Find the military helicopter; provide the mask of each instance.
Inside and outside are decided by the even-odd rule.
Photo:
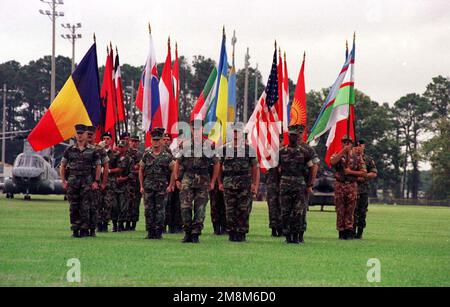
[[[42,195],[55,194],[61,195],[65,194],[62,184],[57,171],[54,167],[53,149],[49,149],[39,152],[35,152],[26,140],[24,143],[24,152],[18,155],[15,160],[13,165],[11,178],[6,178],[3,187],[3,193],[5,193],[7,198],[13,199],[15,194],[24,193],[24,200],[30,200],[31,198],[30,194]]]

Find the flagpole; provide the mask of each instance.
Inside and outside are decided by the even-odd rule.
[[[121,134],[121,129],[120,125],[118,112],[117,97],[116,98],[117,93],[115,91],[116,87],[115,82],[115,65],[114,50],[112,44],[112,42],[110,42],[110,51],[112,54],[111,61],[112,59],[113,77],[112,75],[113,89],[114,90],[113,97],[115,98],[113,102],[115,114],[116,121],[116,125],[115,125],[117,129],[116,134],[116,141],[118,140],[117,138],[117,134],[119,135],[119,139]]]
[[[349,90],[349,106],[347,120],[347,135],[350,136],[350,123],[351,117],[350,119],[351,111],[350,101],[351,95],[351,90]],[[346,46],[345,59],[347,62],[349,52],[348,45],[348,40],[346,40]]]

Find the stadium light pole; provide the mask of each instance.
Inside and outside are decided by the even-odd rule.
[[[64,12],[60,12],[56,11],[56,6],[64,4],[63,0],[39,0],[43,3],[48,4],[51,10],[39,10],[40,14],[48,16],[52,23],[52,47],[51,70],[51,81],[50,100],[50,104],[54,100],[56,92],[55,88],[56,80],[56,75],[55,52],[55,42],[56,28],[55,26],[56,18],[64,16]]]
[[[66,24],[61,24],[62,27],[69,30],[71,34],[61,35],[62,39],[66,39],[70,41],[72,45],[72,70],[71,68],[72,74],[75,69],[75,48],[76,40],[82,38],[82,34],[76,34],[76,30],[81,28],[82,27],[81,23],[73,24],[73,25],[68,23]]]

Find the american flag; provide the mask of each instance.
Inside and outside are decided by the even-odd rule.
[[[278,100],[278,83],[277,60],[277,53],[275,49],[273,58],[273,62],[267,85],[252,114],[244,130],[248,132],[248,140],[250,145],[255,149],[261,170],[265,172],[269,169],[278,166],[279,142],[279,137],[281,129],[281,124],[277,112],[276,107]]]

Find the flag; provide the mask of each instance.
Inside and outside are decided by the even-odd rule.
[[[100,120],[100,105],[99,82],[96,47],[94,43],[69,78],[42,118],[28,136],[28,141],[35,151],[40,151],[69,139],[76,135],[75,124],[82,124],[90,126],[96,126]]]
[[[236,118],[236,74],[235,67],[231,67],[228,83],[228,122],[234,123]]]
[[[342,149],[341,140],[342,136],[348,134],[354,139],[354,105],[355,101],[354,84],[355,45],[354,41],[352,51],[348,55],[344,65],[337,79],[331,89],[324,104],[308,139],[308,142],[316,141],[325,133],[329,131],[328,139],[326,143],[327,147],[325,162],[330,166],[330,159],[332,154]],[[350,69],[350,74],[347,73]]]
[[[121,122],[125,122],[126,120],[124,103],[123,96],[123,89],[121,75],[121,71],[118,52],[116,48],[116,54],[114,67],[114,78],[115,82],[116,97],[118,116],[118,121]]]
[[[209,108],[215,96],[217,84],[217,69],[218,68],[214,67],[211,72],[205,85],[202,91],[199,96],[197,101],[191,113],[190,120],[192,121],[195,119],[205,120],[207,111]]]
[[[158,83],[158,75],[156,63],[156,54],[151,33],[150,32],[149,47],[149,52],[142,76],[139,84],[138,93],[136,97],[136,105],[142,112],[142,128],[146,135],[146,139],[145,146],[149,146],[151,142],[150,131],[153,127],[162,127],[162,121],[160,105],[160,101]]]
[[[173,119],[168,121],[175,123],[175,127],[173,127],[171,132],[174,139],[179,136],[178,135],[178,127],[179,113],[179,109],[180,97],[179,99],[180,94],[180,90],[179,67],[178,46],[176,42],[175,49],[175,60],[172,71],[173,79],[173,85],[175,100],[174,98],[173,106],[170,108],[173,110],[177,110],[171,113],[173,117]]]
[[[106,61],[105,67],[102,86],[101,91],[101,99],[106,102],[105,132],[111,132],[112,135],[115,136],[115,125],[118,121],[117,105],[116,100],[116,96],[114,82],[113,56],[113,52],[112,47]]]
[[[166,59],[159,84],[160,101],[160,105],[162,118],[162,127],[168,132],[166,133],[175,134],[176,128],[176,122],[178,118],[178,108],[175,102],[173,83],[172,64],[171,57],[170,38],[168,44],[168,51]],[[174,124],[175,130],[172,130]]]
[[[302,125],[307,126],[307,103],[305,85],[304,71],[305,65],[305,54],[304,54],[300,72],[298,78],[295,92],[294,99],[291,106],[290,115],[290,125]],[[307,139],[307,129],[304,129],[303,139],[306,143]]]
[[[288,117],[289,91],[289,81],[288,74],[286,57],[286,53],[284,53],[283,79],[282,96],[283,96],[282,103],[282,118],[279,119],[282,120],[283,142],[283,143],[286,147],[289,143],[288,134],[289,115]]]
[[[267,85],[252,114],[244,130],[248,133],[248,139],[250,146],[252,146],[256,152],[260,167],[263,172],[278,165],[279,141],[279,132],[281,128],[276,108],[276,104],[279,98],[278,95],[278,82],[277,59],[277,52],[275,48],[272,66]]]
[[[98,124],[96,128],[95,141],[97,143],[101,142],[101,137],[105,131],[106,112],[107,102],[107,96],[106,91],[104,88],[106,83],[105,83],[103,79],[102,86],[100,92],[100,119]],[[107,64],[109,59],[109,54],[110,56],[108,45],[107,47]],[[105,69],[107,66],[109,65],[105,65]],[[105,77],[105,74],[102,76]],[[114,134],[112,134],[113,136],[114,138]]]
[[[228,62],[225,43],[226,43],[225,31],[223,34],[221,47],[220,58],[218,67],[216,93],[208,110],[206,116],[206,123],[214,123],[213,127],[209,132],[208,138],[215,143],[219,143],[220,139],[225,140],[226,138],[226,126],[228,110]]]

